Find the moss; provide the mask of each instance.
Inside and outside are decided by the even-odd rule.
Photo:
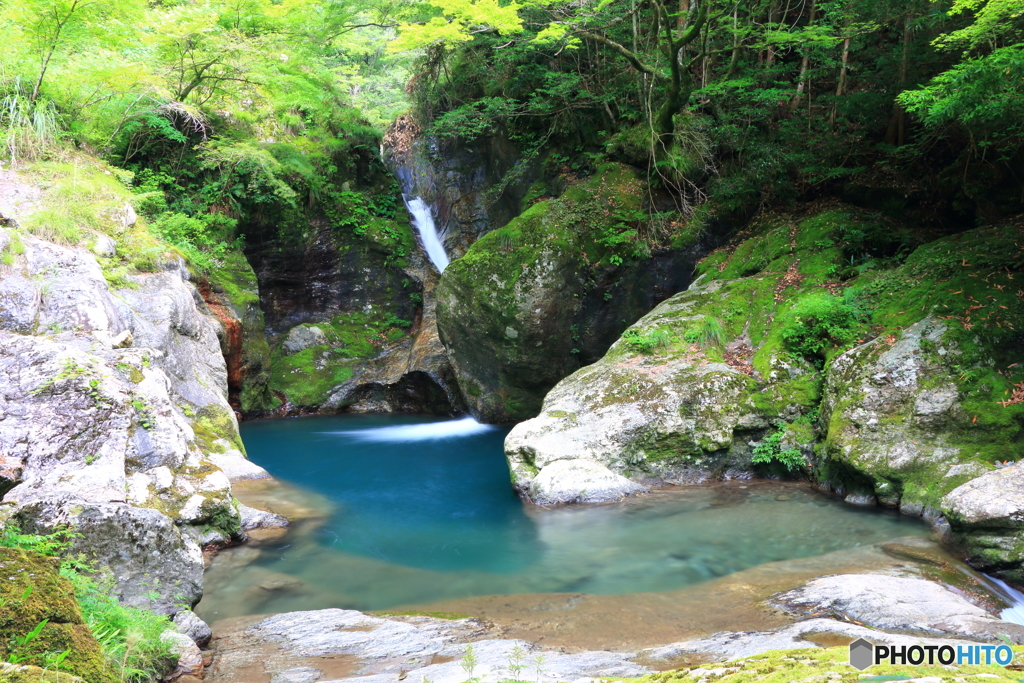
[[[44,669],[40,667],[28,665],[17,665],[6,663],[0,663],[0,683],[89,683],[80,678],[66,673]]]
[[[225,451],[224,446],[218,443],[219,440],[226,440],[233,448],[244,452],[244,447],[238,434],[235,424],[234,416],[223,407],[210,405],[202,408],[196,413],[191,425],[196,438],[196,442],[204,453],[220,453]]]
[[[197,521],[210,530],[217,531],[230,537],[241,533],[241,520],[238,512],[233,505],[220,499],[208,499],[201,508],[201,518]]]
[[[83,620],[70,583],[59,574],[59,560],[34,553],[10,548],[0,548],[0,621],[0,660],[16,653],[25,663],[45,667],[47,653],[69,652],[63,663],[65,670],[92,683],[107,683],[115,680],[113,673],[107,668],[100,646]],[[35,639],[20,648],[13,640],[32,632],[43,620],[48,620]]]
[[[305,406],[316,406],[326,401],[331,390],[350,378],[354,372],[345,360],[338,358],[337,352],[327,346],[320,345],[308,348],[292,355],[275,357],[272,368],[271,385],[272,389],[283,392],[293,404]]]
[[[837,683],[853,683],[866,680],[905,680],[932,677],[941,681],[962,680],[966,677],[982,675],[988,681],[1009,683],[1019,681],[1018,672],[994,664],[983,665],[943,666],[937,662],[932,665],[874,665],[863,674],[849,666],[849,648],[844,646],[795,650],[777,650],[728,662],[695,664],[672,671],[657,673],[635,680],[644,683],[686,683],[713,680],[717,683],[790,683],[794,681],[833,681]],[[1024,648],[1014,646],[1014,662],[1019,663],[1024,655]],[[830,634],[821,634],[822,640],[831,646],[837,637]],[[815,633],[806,635],[807,640],[816,641]]]

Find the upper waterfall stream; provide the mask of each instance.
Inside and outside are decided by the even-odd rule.
[[[413,223],[420,237],[429,258],[439,272],[443,272],[450,262],[439,235],[436,226],[432,213],[428,204],[418,196],[405,199],[407,208],[413,218]]]
[[[544,508],[523,505],[511,490],[501,445],[507,429],[477,424],[470,418],[442,421],[420,417],[342,415],[257,421],[244,424],[241,431],[251,458],[277,477],[302,487],[301,499],[308,511],[283,538],[224,551],[215,558],[206,578],[207,594],[196,611],[209,620],[249,614],[332,607],[378,609],[479,595],[567,592],[609,595],[674,590],[769,562],[813,557],[910,535],[927,536],[930,529],[918,520],[883,511],[848,506],[799,483],[742,481],[662,490],[614,504]],[[290,512],[270,500],[259,502],[286,514]]]

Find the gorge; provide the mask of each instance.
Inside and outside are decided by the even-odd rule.
[[[1012,680],[1024,655],[1024,192],[1021,183],[1021,15],[1014,2],[729,4],[717,0],[531,4],[285,0],[84,3],[37,0],[0,5],[0,140],[0,682],[508,683],[643,679],[645,683],[704,681]],[[846,646],[860,638],[880,646],[1010,647],[1014,663],[853,669]]]

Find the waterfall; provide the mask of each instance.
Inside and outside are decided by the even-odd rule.
[[[439,237],[433,217],[429,207],[420,197],[414,197],[405,201],[408,210],[413,218],[413,222],[419,234],[428,256],[439,272],[443,272],[450,262]]]
[[[494,426],[481,424],[471,417],[466,417],[460,419],[429,423],[335,432],[325,432],[329,434],[340,434],[363,441],[378,442],[403,442],[444,439],[456,437],[472,436],[494,430]]]
[[[1017,624],[1024,624],[1024,593],[1013,588],[1003,581],[992,576],[987,575],[983,575],[989,581],[996,585],[997,591],[1011,606],[1005,609],[1000,612],[1000,619],[1009,622]]]

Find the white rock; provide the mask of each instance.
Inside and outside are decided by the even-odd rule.
[[[544,505],[566,503],[589,503],[615,501],[627,496],[645,492],[645,487],[611,471],[600,463],[590,460],[556,460],[543,467],[530,484],[529,497],[535,503]]]

